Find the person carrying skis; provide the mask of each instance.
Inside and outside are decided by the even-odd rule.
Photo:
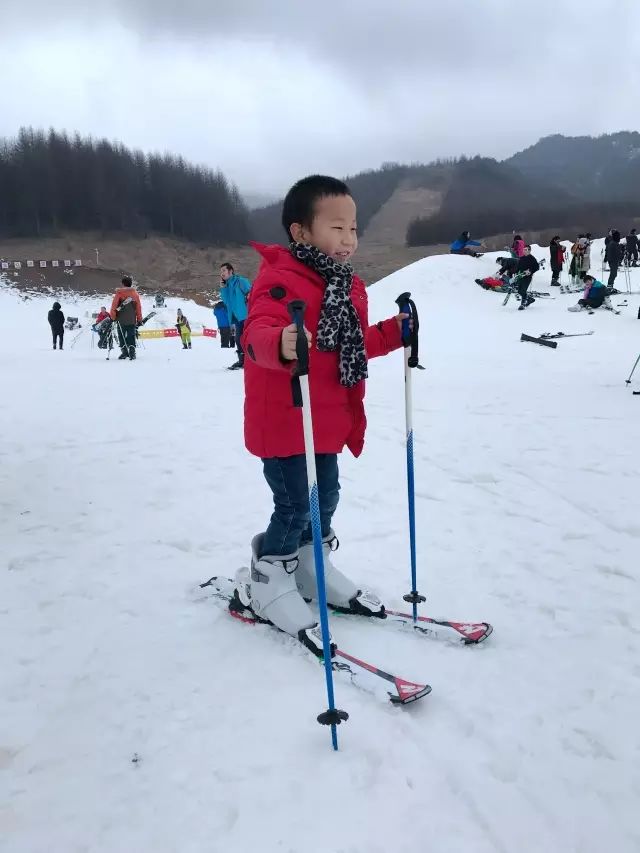
[[[605,254],[605,263],[608,263],[610,272],[607,284],[607,294],[613,293],[615,280],[617,276],[619,268],[623,255],[620,245],[621,236],[619,231],[614,229],[611,233],[611,238],[606,247]]]
[[[513,283],[517,283],[517,292],[519,293],[521,302],[518,310],[523,310],[536,300],[527,294],[528,289],[531,283],[533,276],[539,269],[539,264],[535,257],[531,254],[531,246],[527,244],[524,248],[524,254],[519,260]]]
[[[475,249],[475,247],[481,247],[482,243],[470,239],[470,231],[463,231],[457,240],[453,241],[450,246],[450,254],[468,255],[474,257],[479,257],[480,255]]]
[[[183,346],[183,349],[191,349],[191,328],[188,319],[183,313],[181,309],[177,309],[176,327],[180,335]]]
[[[251,286],[249,280],[234,273],[234,267],[229,263],[222,263],[220,270],[221,286],[220,295],[227,309],[230,324],[235,327],[238,360],[228,369],[244,369],[244,352],[241,342],[244,323],[247,317],[247,301]]]
[[[551,286],[560,286],[559,278],[562,271],[565,258],[565,250],[560,241],[560,237],[557,235],[552,238],[549,246],[550,254],[550,264],[552,273]]]
[[[604,284],[591,275],[588,274],[584,276],[585,289],[582,297],[575,306],[570,307],[566,310],[574,312],[586,309],[591,309],[598,308],[604,304],[607,298],[606,289]]]
[[[129,359],[134,361],[136,357],[136,328],[142,321],[142,312],[140,298],[134,287],[131,276],[123,275],[121,282],[122,286],[116,290],[112,303],[110,313],[111,318],[116,324],[121,352],[119,360]]]
[[[63,351],[64,327],[65,317],[61,309],[61,304],[57,301],[53,303],[52,309],[48,313],[48,321],[51,329],[53,341],[53,350],[56,350],[57,346],[57,342],[59,342],[59,349]]]
[[[220,335],[221,348],[229,348],[233,346],[231,342],[232,338],[230,325],[227,308],[222,300],[219,300],[215,305],[213,309]]]
[[[346,184],[334,178],[316,175],[299,180],[289,191],[283,203],[282,222],[290,244],[288,249],[275,245],[253,244],[263,260],[252,289],[242,342],[245,353],[245,445],[250,453],[262,459],[264,477],[273,495],[274,510],[265,531],[253,537],[250,575],[241,570],[237,577],[236,593],[230,607],[239,612],[250,607],[255,614],[295,637],[316,654],[323,655],[316,617],[304,599],[317,598],[301,408],[292,406],[292,374],[296,366],[297,327],[291,322],[287,305],[296,298],[305,301],[305,332],[310,352],[309,380],[312,406],[327,599],[332,606],[367,616],[382,616],[385,610],[376,596],[368,596],[333,564],[331,556],[339,544],[331,525],[339,496],[338,454],[347,446],[356,458],[363,450],[366,422],[363,400],[368,360],[402,347],[401,324],[408,317],[403,313],[369,326],[365,285],[353,272],[350,261],[358,246],[355,203]]]

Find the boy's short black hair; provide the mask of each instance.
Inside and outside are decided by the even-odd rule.
[[[292,239],[290,231],[292,224],[298,223],[308,228],[312,226],[315,210],[315,203],[320,199],[331,196],[351,196],[351,192],[347,184],[340,180],[332,177],[319,175],[313,175],[302,179],[295,183],[288,192],[284,199],[282,213],[282,224],[287,234],[288,241]]]
[[[225,262],[220,265],[220,269],[225,268],[229,271],[229,272],[233,274],[235,272],[234,268],[232,264],[228,262]]]

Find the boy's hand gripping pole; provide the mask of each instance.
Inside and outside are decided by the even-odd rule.
[[[415,523],[415,497],[413,441],[412,404],[412,378],[411,369],[419,366],[418,345],[419,321],[417,310],[409,292],[405,292],[395,299],[400,311],[410,316],[402,321],[402,340],[404,347],[404,354],[406,441],[407,479],[411,572],[411,591],[403,597],[405,601],[412,604],[413,620],[417,621],[417,605],[425,601],[425,597],[417,592],[416,546]]]
[[[328,710],[320,714],[317,719],[323,725],[330,725],[333,748],[338,750],[337,725],[349,718],[347,712],[335,708],[330,636],[327,607],[321,528],[313,430],[308,374],[309,370],[309,346],[304,327],[304,318],[305,304],[302,300],[294,300],[287,305],[292,322],[297,326],[296,354],[297,362],[292,381],[293,405],[302,408],[303,425],[310,512],[320,620],[321,627],[328,702]]]

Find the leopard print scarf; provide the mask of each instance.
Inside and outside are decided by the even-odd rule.
[[[339,349],[339,360],[340,382],[344,387],[352,387],[368,376],[366,355],[363,332],[357,312],[350,298],[353,275],[353,270],[350,264],[341,264],[312,245],[292,242],[290,248],[293,256],[319,274],[326,283],[316,336],[316,346],[319,351],[332,352]]]

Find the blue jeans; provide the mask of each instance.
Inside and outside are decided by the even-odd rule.
[[[312,540],[305,455],[296,455],[289,457],[263,459],[264,476],[273,493],[274,501],[274,511],[264,537],[261,556],[269,555],[282,556],[296,553],[301,545],[308,543]],[[315,454],[322,534],[323,538],[329,534],[332,518],[339,501],[339,472],[336,454]]]

